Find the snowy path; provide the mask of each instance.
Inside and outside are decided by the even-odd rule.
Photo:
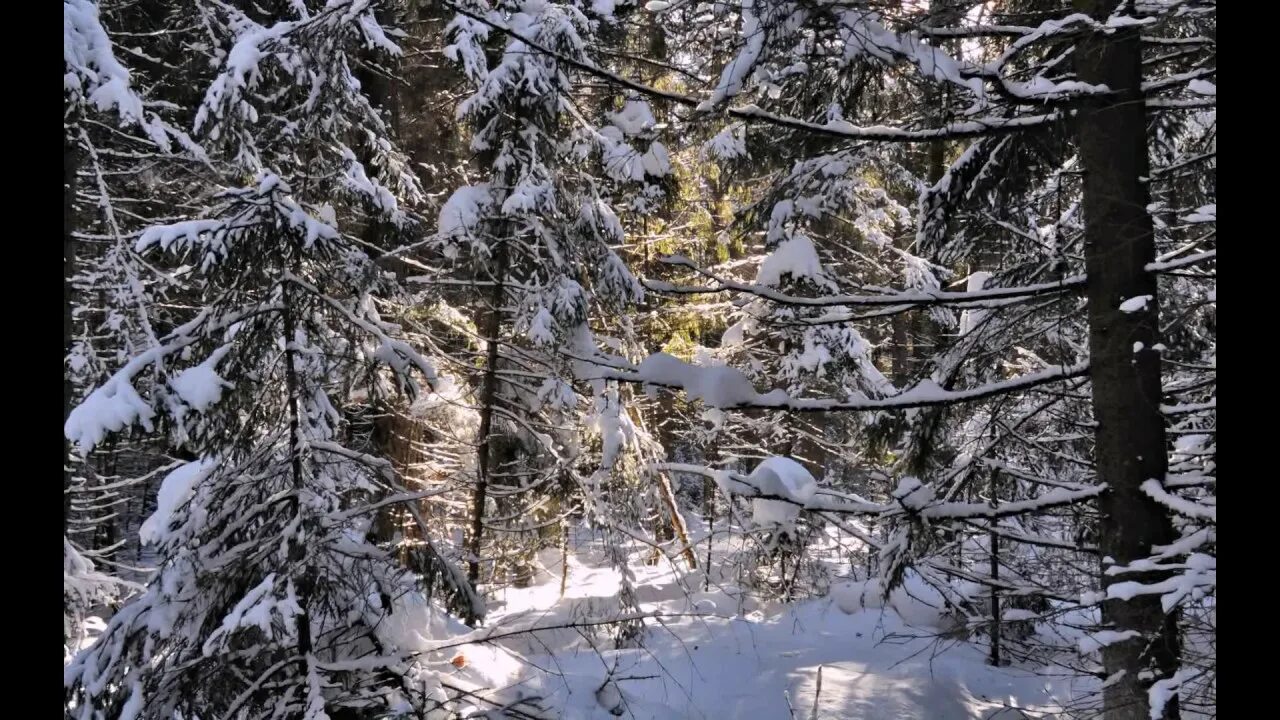
[[[671,617],[651,626],[642,649],[615,650],[607,629],[588,639],[574,630],[553,630],[503,639],[498,646],[463,647],[469,666],[461,675],[492,689],[507,688],[503,696],[538,696],[566,720],[630,717],[640,720],[792,718],[787,696],[797,718],[812,718],[819,666],[823,667],[817,719],[910,720],[1053,718],[1067,685],[1036,676],[1030,669],[992,668],[985,663],[984,650],[967,643],[951,644],[942,654],[932,640],[885,637],[892,634],[922,634],[928,631],[909,628],[893,611],[865,610],[847,615],[828,599],[753,610],[736,619],[736,602],[723,592],[694,593],[687,598],[668,569],[642,566],[636,569],[644,610],[687,614],[692,606],[720,617]],[[488,628],[562,625],[576,618],[603,616],[615,611],[619,576],[587,553],[570,558],[570,596],[559,600],[559,570],[550,552],[538,582],[527,588],[506,590],[491,613]],[[604,684],[611,675],[621,693]]]

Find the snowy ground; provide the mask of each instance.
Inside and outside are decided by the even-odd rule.
[[[644,611],[707,614],[651,620],[642,649],[615,650],[607,627],[592,635],[568,629],[513,635],[485,645],[467,645],[438,655],[441,662],[462,655],[466,666],[458,671],[443,665],[453,682],[497,692],[495,698],[538,697],[553,717],[580,720],[620,716],[641,719],[761,718],[958,719],[1054,718],[1069,697],[1086,689],[1064,680],[1049,681],[1028,667],[993,668],[985,663],[985,650],[963,642],[940,643],[919,636],[937,631],[929,627],[912,628],[894,610],[874,609],[845,613],[832,598],[770,607],[743,607],[726,591],[701,592],[700,572],[678,579],[668,566],[644,566],[638,551],[634,568]],[[497,634],[524,627],[564,625],[575,619],[601,617],[617,611],[618,574],[607,566],[597,544],[587,544],[570,556],[570,581],[565,599],[559,597],[560,571],[558,554],[546,551],[541,558],[544,570],[530,587],[504,590],[495,601],[483,633]],[[821,667],[821,692],[816,691]]]
[[[825,599],[761,605],[722,580],[705,592],[703,572],[676,573],[668,562],[646,565],[647,550],[635,548],[630,563],[642,611],[665,615],[648,621],[641,648],[615,650],[610,625],[587,630],[563,627],[619,615],[620,573],[609,567],[598,538],[580,538],[570,556],[566,596],[560,597],[561,569],[559,553],[544,550],[534,582],[529,587],[504,589],[491,602],[487,623],[475,632],[428,606],[402,607],[383,630],[420,649],[439,648],[423,657],[450,687],[470,690],[488,699],[475,703],[473,716],[523,698],[534,699],[541,710],[520,706],[527,717],[581,720],[632,718],[636,720],[771,719],[837,720],[1055,719],[1070,701],[1098,688],[1095,680],[1048,679],[1034,667],[992,667],[986,663],[986,649],[966,642],[936,640],[938,615],[914,593],[898,593],[892,608],[859,609],[859,605],[877,605],[874,597],[837,592]],[[494,636],[488,642],[463,644],[478,636]],[[98,634],[101,623],[94,623],[85,644]],[[724,549],[716,549],[712,563],[718,565]],[[527,628],[556,628],[527,633]]]

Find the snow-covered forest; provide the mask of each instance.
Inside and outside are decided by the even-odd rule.
[[[1209,0],[144,0],[64,0],[64,716],[78,720],[668,719],[1173,720],[1216,716],[1216,2]]]

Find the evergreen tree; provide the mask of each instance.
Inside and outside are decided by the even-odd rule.
[[[219,18],[230,48],[194,119],[232,183],[211,196],[201,217],[149,228],[134,247],[185,280],[195,305],[190,318],[132,357],[68,415],[67,436],[87,452],[110,434],[138,424],[199,457],[169,474],[161,486],[155,512],[140,529],[144,540],[159,547],[161,564],[144,591],[113,616],[100,639],[67,667],[68,701],[76,716],[234,715],[247,709],[266,717],[327,717],[338,712],[420,714],[440,704],[440,691],[413,661],[415,634],[397,634],[392,609],[425,622],[431,612],[415,577],[369,540],[373,516],[385,505],[413,501],[388,461],[351,446],[345,411],[357,389],[374,398],[396,391],[412,396],[437,379],[433,367],[378,315],[376,296],[395,291],[354,233],[366,222],[406,223],[391,188],[412,198],[413,188],[379,118],[352,75],[359,52],[395,52],[366,3],[288,9],[293,19],[256,17],[225,5]],[[372,179],[350,146],[362,148],[380,172]],[[234,177],[256,171],[255,184],[235,188]]]

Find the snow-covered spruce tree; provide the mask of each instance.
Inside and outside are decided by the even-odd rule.
[[[449,53],[462,66],[476,89],[458,108],[473,128],[471,144],[482,181],[458,189],[440,211],[439,242],[485,297],[474,326],[486,346],[475,392],[480,411],[479,441],[469,543],[472,579],[481,579],[481,564],[499,554],[485,545],[491,521],[504,537],[560,521],[577,507],[606,529],[625,518],[606,498],[620,489],[608,487],[609,472],[637,432],[616,391],[591,363],[600,351],[592,329],[606,330],[600,312],[618,316],[641,297],[641,288],[616,251],[624,231],[612,204],[626,199],[619,188],[636,186],[643,199],[650,180],[669,171],[661,144],[650,141],[642,153],[631,146],[630,139],[645,134],[654,121],[643,103],[632,103],[601,118],[577,101],[568,67],[552,56],[530,51],[527,41],[569,57],[582,57],[596,24],[614,22],[603,6],[587,10],[572,4],[533,2],[498,6],[459,5]],[[504,47],[491,68],[484,52],[486,38]],[[530,506],[554,509],[513,524]],[[612,352],[624,352],[628,322],[621,322],[623,339],[612,342]],[[582,442],[587,426],[600,444]],[[612,552],[622,553],[622,542],[609,542]],[[625,569],[625,556],[617,555],[615,564]]]
[[[172,285],[132,251],[132,235],[154,216],[162,198],[180,197],[183,183],[168,183],[201,153],[174,124],[165,104],[145,100],[151,79],[122,63],[106,27],[127,22],[113,2],[106,8],[85,0],[64,1],[64,353],[64,419],[81,396],[134,353],[153,344],[157,325],[163,329],[165,311],[157,309],[156,297]],[[79,645],[86,614],[118,601],[123,584],[101,570],[121,560],[136,562],[137,545],[128,535],[133,517],[143,504],[146,472],[163,460],[153,443],[133,443],[126,440],[88,458],[64,454],[64,521],[64,606],[68,644]]]
[[[784,300],[789,297],[833,298],[906,276],[926,262],[894,246],[894,238],[908,227],[909,213],[886,189],[907,173],[891,160],[863,152],[837,151],[829,154],[801,155],[787,172],[779,173],[760,200],[739,213],[741,231],[763,230],[765,245],[753,278],[745,277],[750,293],[738,312],[741,319],[721,336],[721,350],[736,364],[750,368],[756,383],[783,388],[791,397],[885,398],[896,389],[877,365],[870,336],[889,342],[887,323],[831,311],[821,299],[812,306]],[[866,470],[881,464],[878,438],[885,433],[886,418],[874,413],[856,416],[829,413],[813,418],[773,411],[764,416],[772,436],[765,435],[763,446],[768,452],[801,458],[819,469],[829,487],[868,493]],[[849,472],[856,463],[864,472]]]
[[[652,218],[668,213],[680,188],[664,138],[671,135],[668,123],[659,123],[652,105],[639,94],[612,95],[595,92],[586,82],[573,99],[581,119],[573,134],[574,154],[594,161],[593,193],[617,210],[617,222],[606,219],[603,235],[616,251],[605,276],[592,282],[593,302],[588,326],[592,335],[592,348],[582,342],[571,355],[581,362],[584,348],[593,364],[605,367],[644,357],[655,348],[651,324],[656,317],[654,296],[642,293],[629,268],[652,265],[653,257],[648,244]],[[578,362],[573,366],[579,381],[589,378],[583,389],[591,402],[584,420],[600,462],[591,472],[586,491],[586,517],[621,541],[625,537],[649,547],[645,563],[675,563],[678,556],[686,569],[698,566],[690,545],[689,530],[671,476],[652,467],[667,455],[658,428],[665,418],[664,408],[632,387],[605,380],[597,369]],[[633,5],[620,3],[611,8],[594,2],[591,12],[600,15],[593,36],[593,58],[615,68],[634,64],[627,51],[636,45],[661,53],[661,42],[654,42],[655,26],[639,23],[647,14]],[[612,561],[631,583],[624,543],[608,538]]]
[[[1001,287],[1036,283],[1084,284],[1085,257],[1102,250],[1088,244],[1090,223],[1099,221],[1081,205],[1090,181],[1083,153],[1074,153],[1089,146],[1068,127],[1053,126],[977,139],[922,199],[920,244],[940,262],[994,270],[984,286],[998,292]],[[911,433],[917,452],[929,447],[951,448],[930,464],[945,463],[946,499],[987,495],[990,499],[1024,501],[1066,490],[1084,492],[1118,471],[1095,466],[1094,434],[1100,426],[1086,421],[1095,404],[1079,391],[1090,386],[1074,380],[1059,392],[1009,398],[988,408],[967,408],[964,422],[946,421],[943,407],[920,411]],[[1146,184],[1155,194],[1173,190],[1164,179],[1163,166],[1179,172],[1184,184],[1197,187],[1182,211],[1191,221],[1212,222],[1212,184],[1188,182],[1185,160],[1194,168],[1213,158],[1206,148],[1206,121],[1179,117],[1189,112],[1197,115],[1215,90],[1201,79],[1212,73],[1212,54],[1205,50],[1203,13],[1187,13],[1182,17],[1114,18],[1111,27],[1142,23],[1146,71],[1151,75],[1142,85],[1152,131],[1148,151],[1154,171]],[[1106,540],[1117,540],[1115,522],[1138,522],[1127,506],[1119,511],[1107,506],[1117,495],[1102,492],[1102,516],[1088,504],[991,521],[980,554],[992,554],[990,576],[1027,587],[1042,586],[1038,594],[1047,598],[1077,595],[1124,573],[1105,565],[1100,576],[1077,569],[1109,556]],[[1109,324],[1092,316],[1086,323],[1085,306],[1068,297],[1042,296],[1033,303],[966,312],[960,337],[932,362],[935,381],[959,380],[961,385],[998,380],[987,357],[1006,364],[1034,363],[1028,368],[1069,362],[1087,346],[1095,358],[1101,350],[1088,339],[1090,330]],[[1161,296],[1183,306],[1182,297],[1190,300],[1190,313],[1204,306],[1202,279],[1190,281],[1192,289],[1176,277],[1183,262],[1191,266],[1212,260],[1211,235],[1202,232],[1165,236],[1157,214],[1154,262],[1145,264],[1149,279],[1160,277]],[[1077,36],[1050,24],[1026,35],[1017,53],[1005,51],[999,57],[1066,89],[1072,75],[1061,65]],[[1192,590],[1165,597],[1165,625],[1139,655],[1141,663],[1165,664],[1155,675],[1169,673],[1170,624],[1177,615],[1177,603],[1212,590],[1211,554],[1196,558]],[[1205,686],[1205,665],[1151,685],[1150,700],[1154,709],[1175,712],[1165,707],[1170,688],[1182,685],[1192,693]],[[1150,341],[1107,348],[1106,358],[1132,367],[1131,356],[1146,352]],[[1095,650],[1107,644],[1087,640],[1082,672],[1116,677],[1115,672],[1101,672]],[[1166,339],[1154,347],[1161,355],[1181,345],[1179,322],[1161,327]],[[1104,606],[1100,637],[1124,639],[1113,634],[1115,619],[1127,611]],[[1015,594],[994,603],[996,627],[1001,603],[1023,611],[1045,605],[1024,605]],[[949,523],[953,537],[962,538],[983,523]],[[1201,399],[1212,392],[1212,379],[1190,384]],[[1103,667],[1125,656],[1119,648],[1103,650]],[[1108,711],[1129,712],[1129,701],[1107,700]],[[1114,154],[1094,156],[1093,165],[1114,166]],[[1196,149],[1183,156],[1171,149],[1179,140]],[[1165,393],[1183,392],[1183,382],[1165,381]],[[1148,504],[1148,520],[1157,524],[1162,513]],[[1078,603],[1050,601],[1059,610],[1067,612]],[[1167,563],[1170,550],[1158,548],[1157,563]],[[1126,313],[1122,299],[1114,301],[1112,313]],[[1112,598],[1132,597],[1132,589],[1120,589]],[[1102,596],[1084,592],[1086,607]],[[1002,545],[999,564],[991,548]],[[1091,310],[1105,305],[1091,298]],[[1082,620],[1075,612],[1067,626]],[[1088,24],[1083,15],[1069,22]],[[1148,501],[1130,496],[1139,507]],[[1202,486],[1199,473],[1191,485]]]
[[[230,50],[197,115],[197,126],[232,167],[261,168],[253,185],[216,192],[200,218],[147,229],[134,247],[186,279],[197,299],[193,317],[129,360],[69,415],[66,435],[86,451],[133,424],[166,432],[170,442],[199,456],[164,479],[156,512],[142,527],[143,539],[160,547],[160,566],[144,592],[115,614],[97,642],[67,667],[68,711],[75,717],[221,716],[308,717],[423,714],[442,703],[441,691],[414,663],[415,635],[397,635],[391,613],[424,625],[430,612],[414,577],[367,537],[374,517],[384,506],[413,500],[388,462],[351,446],[343,410],[357,390],[372,398],[398,391],[414,395],[436,372],[375,309],[374,294],[386,290],[386,279],[353,236],[366,209],[397,221],[396,196],[368,174],[347,143],[366,148],[376,167],[392,180],[400,176],[392,147],[350,73],[358,50],[394,50],[364,3],[339,3],[312,12],[295,4],[295,19],[253,18],[222,5]]]
[[[75,409],[68,421],[68,434],[86,450],[123,425],[161,422],[202,458],[171,473],[162,485],[156,514],[141,528],[145,540],[159,545],[163,562],[145,592],[115,615],[101,638],[66,670],[73,711],[86,717],[106,707],[164,717],[176,710],[189,717],[254,708],[275,717],[320,716],[326,707],[396,706],[393,697],[423,708],[421,679],[411,677],[395,638],[380,635],[380,621],[414,592],[414,579],[364,538],[379,503],[405,496],[386,462],[349,449],[342,440],[342,401],[357,383],[387,383],[369,372],[381,361],[405,390],[416,389],[415,372],[432,379],[435,371],[373,313],[366,292],[373,274],[367,258],[331,226],[304,211],[277,176],[265,175],[256,187],[226,192],[223,206],[207,218],[148,230],[138,244],[184,255],[205,277],[205,305],[195,319],[166,336],[154,350],[136,357]],[[167,368],[167,389],[144,400],[131,385],[135,377],[157,365]],[[381,664],[345,662],[371,653],[385,658]]]

